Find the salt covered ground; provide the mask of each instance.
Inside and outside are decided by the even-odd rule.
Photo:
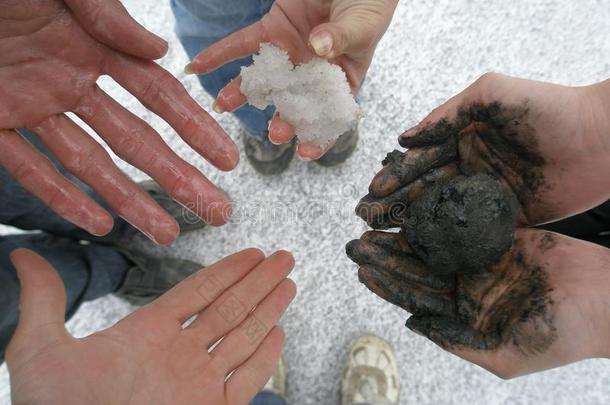
[[[593,360],[507,382],[448,354],[404,328],[406,314],[373,296],[356,279],[356,267],[344,256],[344,243],[365,231],[365,225],[351,212],[386,152],[394,147],[397,135],[444,100],[459,91],[486,71],[498,71],[513,75],[571,85],[587,84],[607,78],[610,71],[610,3],[606,0],[533,0],[517,2],[498,0],[427,0],[401,2],[390,30],[381,43],[360,100],[366,115],[360,126],[361,141],[354,157],[340,168],[327,169],[295,160],[289,171],[278,177],[264,178],[256,174],[245,161],[232,173],[218,173],[187,147],[170,128],[109,81],[102,83],[115,97],[153,125],[179,154],[200,168],[232,196],[238,210],[233,224],[186,236],[165,252],[209,263],[225,255],[248,246],[257,246],[269,252],[283,247],[294,252],[298,264],[293,276],[300,289],[298,298],[281,322],[288,334],[286,353],[289,372],[289,403],[298,404],[338,404],[340,378],[348,343],[362,333],[375,333],[387,339],[396,347],[402,382],[401,404],[537,404],[607,404],[610,397],[610,362]],[[187,59],[173,33],[173,20],[167,1],[124,0],[127,7],[145,25],[170,40],[171,51],[160,63],[178,76],[201,105],[209,107],[212,100],[202,91],[196,79],[181,73]],[[110,325],[130,311],[129,306],[112,296],[84,305],[68,325],[79,337]],[[9,403],[8,379],[5,367],[0,369],[0,404]],[[228,133],[237,138],[240,129],[230,115],[217,116]],[[137,180],[144,175],[124,164],[120,165]]]

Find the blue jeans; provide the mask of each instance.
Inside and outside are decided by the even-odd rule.
[[[176,19],[176,32],[189,57],[194,58],[199,52],[232,33],[248,26],[260,20],[269,10],[273,4],[273,0],[171,0],[171,7]],[[242,67],[252,64],[252,57],[247,57],[242,59],[229,63],[208,74],[198,76],[199,80],[204,88],[212,97],[216,98],[219,91],[224,87],[234,78],[238,76]],[[274,113],[274,107],[269,107],[263,111],[246,104],[234,113],[243,127],[249,135],[265,139],[267,134],[268,124]]]
[[[123,242],[136,231],[119,217],[114,216],[115,226],[112,232],[105,237],[99,238],[94,237],[61,218],[48,208],[39,200],[24,189],[0,165],[0,223],[13,226],[24,230],[34,230],[42,232],[11,235],[0,235],[0,315],[0,364],[4,357],[4,351],[14,331],[18,320],[20,287],[15,271],[9,259],[10,252],[18,248],[27,248],[37,252],[51,263],[61,276],[67,291],[66,318],[72,316],[84,301],[92,300],[116,291],[120,285],[130,264],[123,256],[105,243],[114,242]],[[22,131],[30,143],[34,144],[39,150],[49,157],[62,173],[97,201],[103,204],[98,196],[89,188],[67,173],[52,157],[50,153],[31,132]],[[84,245],[83,240],[90,241]]]

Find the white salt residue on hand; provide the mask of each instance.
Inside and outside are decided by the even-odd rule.
[[[316,58],[305,64],[294,66],[290,60],[287,52],[266,42],[255,57],[253,65],[241,69],[242,80],[241,91],[247,98],[249,103],[260,110],[270,105],[274,105],[284,121],[292,125],[300,141],[321,145],[325,145],[353,127],[359,118],[359,109],[352,95],[344,72],[339,66],[331,64],[324,59]]]

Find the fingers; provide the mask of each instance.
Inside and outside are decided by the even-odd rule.
[[[303,161],[307,161],[316,160],[322,157],[329,149],[333,147],[336,141],[331,141],[326,144],[322,146],[310,143],[299,143],[297,146],[297,153]]]
[[[146,59],[159,59],[167,52],[168,46],[167,42],[144,28],[132,18],[119,0],[65,0],[65,2],[85,30],[99,41],[119,51],[138,57]]]
[[[158,243],[164,245],[171,243],[176,237],[178,233],[178,225],[171,215],[167,213],[144,191],[138,186],[116,166],[107,152],[92,138],[76,124],[66,116],[62,114],[46,120],[33,129],[49,149],[67,170],[85,183],[91,186],[112,208],[119,215],[139,230]]]
[[[294,266],[294,259],[290,253],[283,251],[279,251],[270,256],[231,288],[226,291],[215,301],[199,314],[197,318],[184,332],[190,335],[197,334],[203,345],[209,347],[242,322],[252,310],[256,306],[281,282],[286,278]]]
[[[369,187],[370,194],[375,197],[384,197],[394,192],[400,188],[412,182],[432,169],[446,165],[457,157],[457,138],[451,137],[443,144],[426,148],[418,148],[410,149],[403,153],[396,150],[390,153],[383,162],[384,166],[382,170],[375,176]]]
[[[292,280],[285,279],[272,291],[238,327],[231,331],[211,353],[212,357],[217,358],[222,358],[221,363],[226,367],[224,371],[228,374],[230,371],[234,370],[254,353],[265,337],[277,323],[296,295],[296,286]]]
[[[224,193],[218,189],[194,167],[177,156],[154,130],[142,120],[132,114],[97,87],[81,102],[76,111],[80,117],[96,131],[119,157],[148,174],[174,199],[190,209],[209,224],[218,226],[226,223],[231,213],[230,201]]]
[[[118,54],[110,56],[106,64],[106,72],[122,86],[139,100],[150,110],[162,118],[198,153],[218,168],[225,171],[232,170],[239,163],[239,152],[235,144],[215,120],[193,100],[180,82],[168,72],[153,62],[144,61]]]
[[[247,98],[242,93],[240,88],[242,80],[241,76],[238,76],[230,81],[218,94],[213,107],[217,113],[232,112],[238,109],[247,103]]]
[[[412,203],[418,199],[429,187],[440,182],[445,182],[459,174],[458,165],[454,163],[430,171],[407,185],[384,197],[380,198],[376,198],[370,194],[362,198],[356,208],[356,214],[368,223],[373,229],[386,229],[403,225],[404,222],[408,215],[408,209]]]
[[[258,22],[228,36],[205,49],[195,57],[185,69],[186,73],[205,74],[210,72],[229,62],[252,55],[258,51],[261,42],[264,42],[264,32],[262,23]]]
[[[274,144],[283,144],[292,141],[295,135],[294,128],[289,124],[281,119],[280,114],[276,112],[273,117],[270,123],[269,128],[269,140]]]
[[[439,316],[413,316],[407,320],[406,326],[413,331],[429,339],[446,350],[453,350],[457,348],[467,348],[477,350],[493,350],[500,344],[501,338],[498,333],[490,334],[483,334],[454,318]]]
[[[351,260],[360,265],[370,265],[391,276],[392,279],[398,281],[403,284],[408,283],[439,291],[448,290],[451,286],[447,281],[431,273],[427,268],[424,263],[415,257],[407,255],[404,251],[411,249],[405,246],[403,252],[390,250],[378,245],[364,238],[350,241],[346,247],[346,253]],[[390,234],[397,239],[403,239],[403,241],[395,241],[394,244],[406,245],[407,243],[403,236],[399,234]],[[383,238],[390,238],[388,235]]]
[[[113,219],[107,212],[85,193],[62,176],[48,159],[40,153],[20,135],[14,131],[0,130],[0,163],[24,188],[44,202],[49,208],[68,221],[84,229],[93,235],[100,236],[107,234],[113,228]]]
[[[371,291],[386,301],[402,308],[408,312],[415,315],[428,315],[432,314],[437,315],[452,316],[455,312],[455,304],[447,294],[434,292],[429,291],[406,283],[394,274],[390,274],[383,269],[365,265],[361,267],[358,272],[359,280]]]
[[[38,350],[56,341],[69,336],[64,326],[66,305],[66,295],[62,280],[49,263],[34,252],[26,249],[17,249],[10,254],[11,261],[16,269],[21,286],[20,313],[18,326],[7,351],[7,360],[10,364],[22,355],[29,353],[34,353]]]
[[[257,249],[247,249],[229,256],[202,270],[190,276],[152,303],[150,310],[155,311],[176,322],[180,326],[187,320],[207,307],[214,302],[228,289],[244,277],[266,258],[264,253]]]
[[[226,396],[229,403],[239,405],[246,405],[259,393],[272,375],[276,366],[280,359],[285,338],[284,333],[281,328],[275,327],[267,336],[254,354],[232,374],[226,384]]]
[[[404,147],[418,147],[439,144],[452,135],[456,135],[474,120],[478,120],[476,111],[472,111],[469,106],[491,102],[486,98],[492,93],[490,89],[497,88],[499,83],[505,83],[507,77],[491,73],[484,75],[463,91],[435,109],[416,126],[406,131],[399,138],[399,143]]]

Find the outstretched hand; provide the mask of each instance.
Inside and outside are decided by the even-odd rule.
[[[429,185],[450,179],[461,174],[469,175],[484,173],[500,180],[506,189],[512,191],[519,203],[519,224],[534,225],[561,219],[597,206],[610,198],[609,178],[610,168],[610,121],[607,114],[610,97],[610,81],[587,87],[574,88],[508,77],[497,74],[487,74],[464,91],[430,113],[420,124],[404,133],[399,139],[400,145],[409,149],[405,152],[395,151],[388,155],[383,168],[375,177],[369,187],[369,195],[363,199],[358,209],[360,215],[374,228],[386,228],[398,226],[391,212],[393,207],[416,200]]]
[[[259,50],[261,43],[271,43],[287,51],[293,64],[307,62],[317,55],[328,59],[332,63],[339,65],[345,71],[353,93],[356,94],[372,60],[376,46],[388,27],[397,4],[398,0],[305,0],[301,1],[285,0],[276,0],[269,12],[257,23],[236,32],[204,50],[185,69],[192,73],[203,74],[208,73],[229,62],[254,54]],[[215,108],[220,111],[234,111],[248,101],[240,91],[241,79],[238,77],[221,90],[216,101]],[[294,136],[294,129],[276,114],[270,124],[269,139],[276,144],[290,142]],[[318,159],[331,147],[332,143],[323,148],[313,144],[304,143],[298,145],[297,153],[305,159]]]
[[[498,262],[482,273],[441,276],[430,270],[415,254],[402,234],[376,231],[367,232],[359,240],[351,241],[347,248],[348,255],[359,265],[359,279],[373,292],[388,302],[401,307],[412,314],[407,323],[408,328],[426,337],[446,350],[476,364],[504,378],[510,378],[563,365],[587,358],[610,356],[609,338],[610,334],[607,290],[610,285],[610,251],[600,246],[545,231],[526,229],[518,229],[512,249]]]
[[[118,0],[43,0],[35,2],[7,1],[1,7],[0,48],[3,52],[0,64],[0,163],[28,190],[41,199],[62,217],[95,235],[104,235],[112,229],[112,217],[84,193],[59,174],[49,161],[16,132],[19,127],[35,131],[65,168],[101,195],[118,214],[160,244],[169,244],[177,237],[179,230],[177,222],[119,169],[104,149],[64,113],[73,112],[91,127],[119,157],[150,175],[176,200],[193,210],[206,222],[216,225],[225,223],[231,210],[229,199],[195,168],[177,156],[150,126],[120,105],[97,86],[96,81],[102,75],[108,75],[150,109],[170,124],[190,146],[221,170],[230,170],[238,164],[239,154],[235,145],[222,129],[189,95],[174,77],[151,60],[163,56],[168,48],[166,43],[143,28],[132,19]]]
[[[11,257],[21,283],[21,312],[18,327],[6,351],[6,359],[10,374],[12,399],[15,404],[149,404],[154,403],[228,405],[246,404],[261,390],[272,374],[281,354],[284,336],[282,331],[276,324],[296,294],[295,284],[287,276],[295,265],[292,256],[286,252],[278,252],[266,258],[261,251],[250,249],[234,254],[196,273],[150,304],[142,308],[110,328],[81,339],[73,338],[64,328],[65,291],[58,275],[44,259],[29,250],[20,249],[13,252]],[[186,327],[182,325],[195,314],[197,319]],[[222,338],[221,342],[209,352],[210,348]]]

